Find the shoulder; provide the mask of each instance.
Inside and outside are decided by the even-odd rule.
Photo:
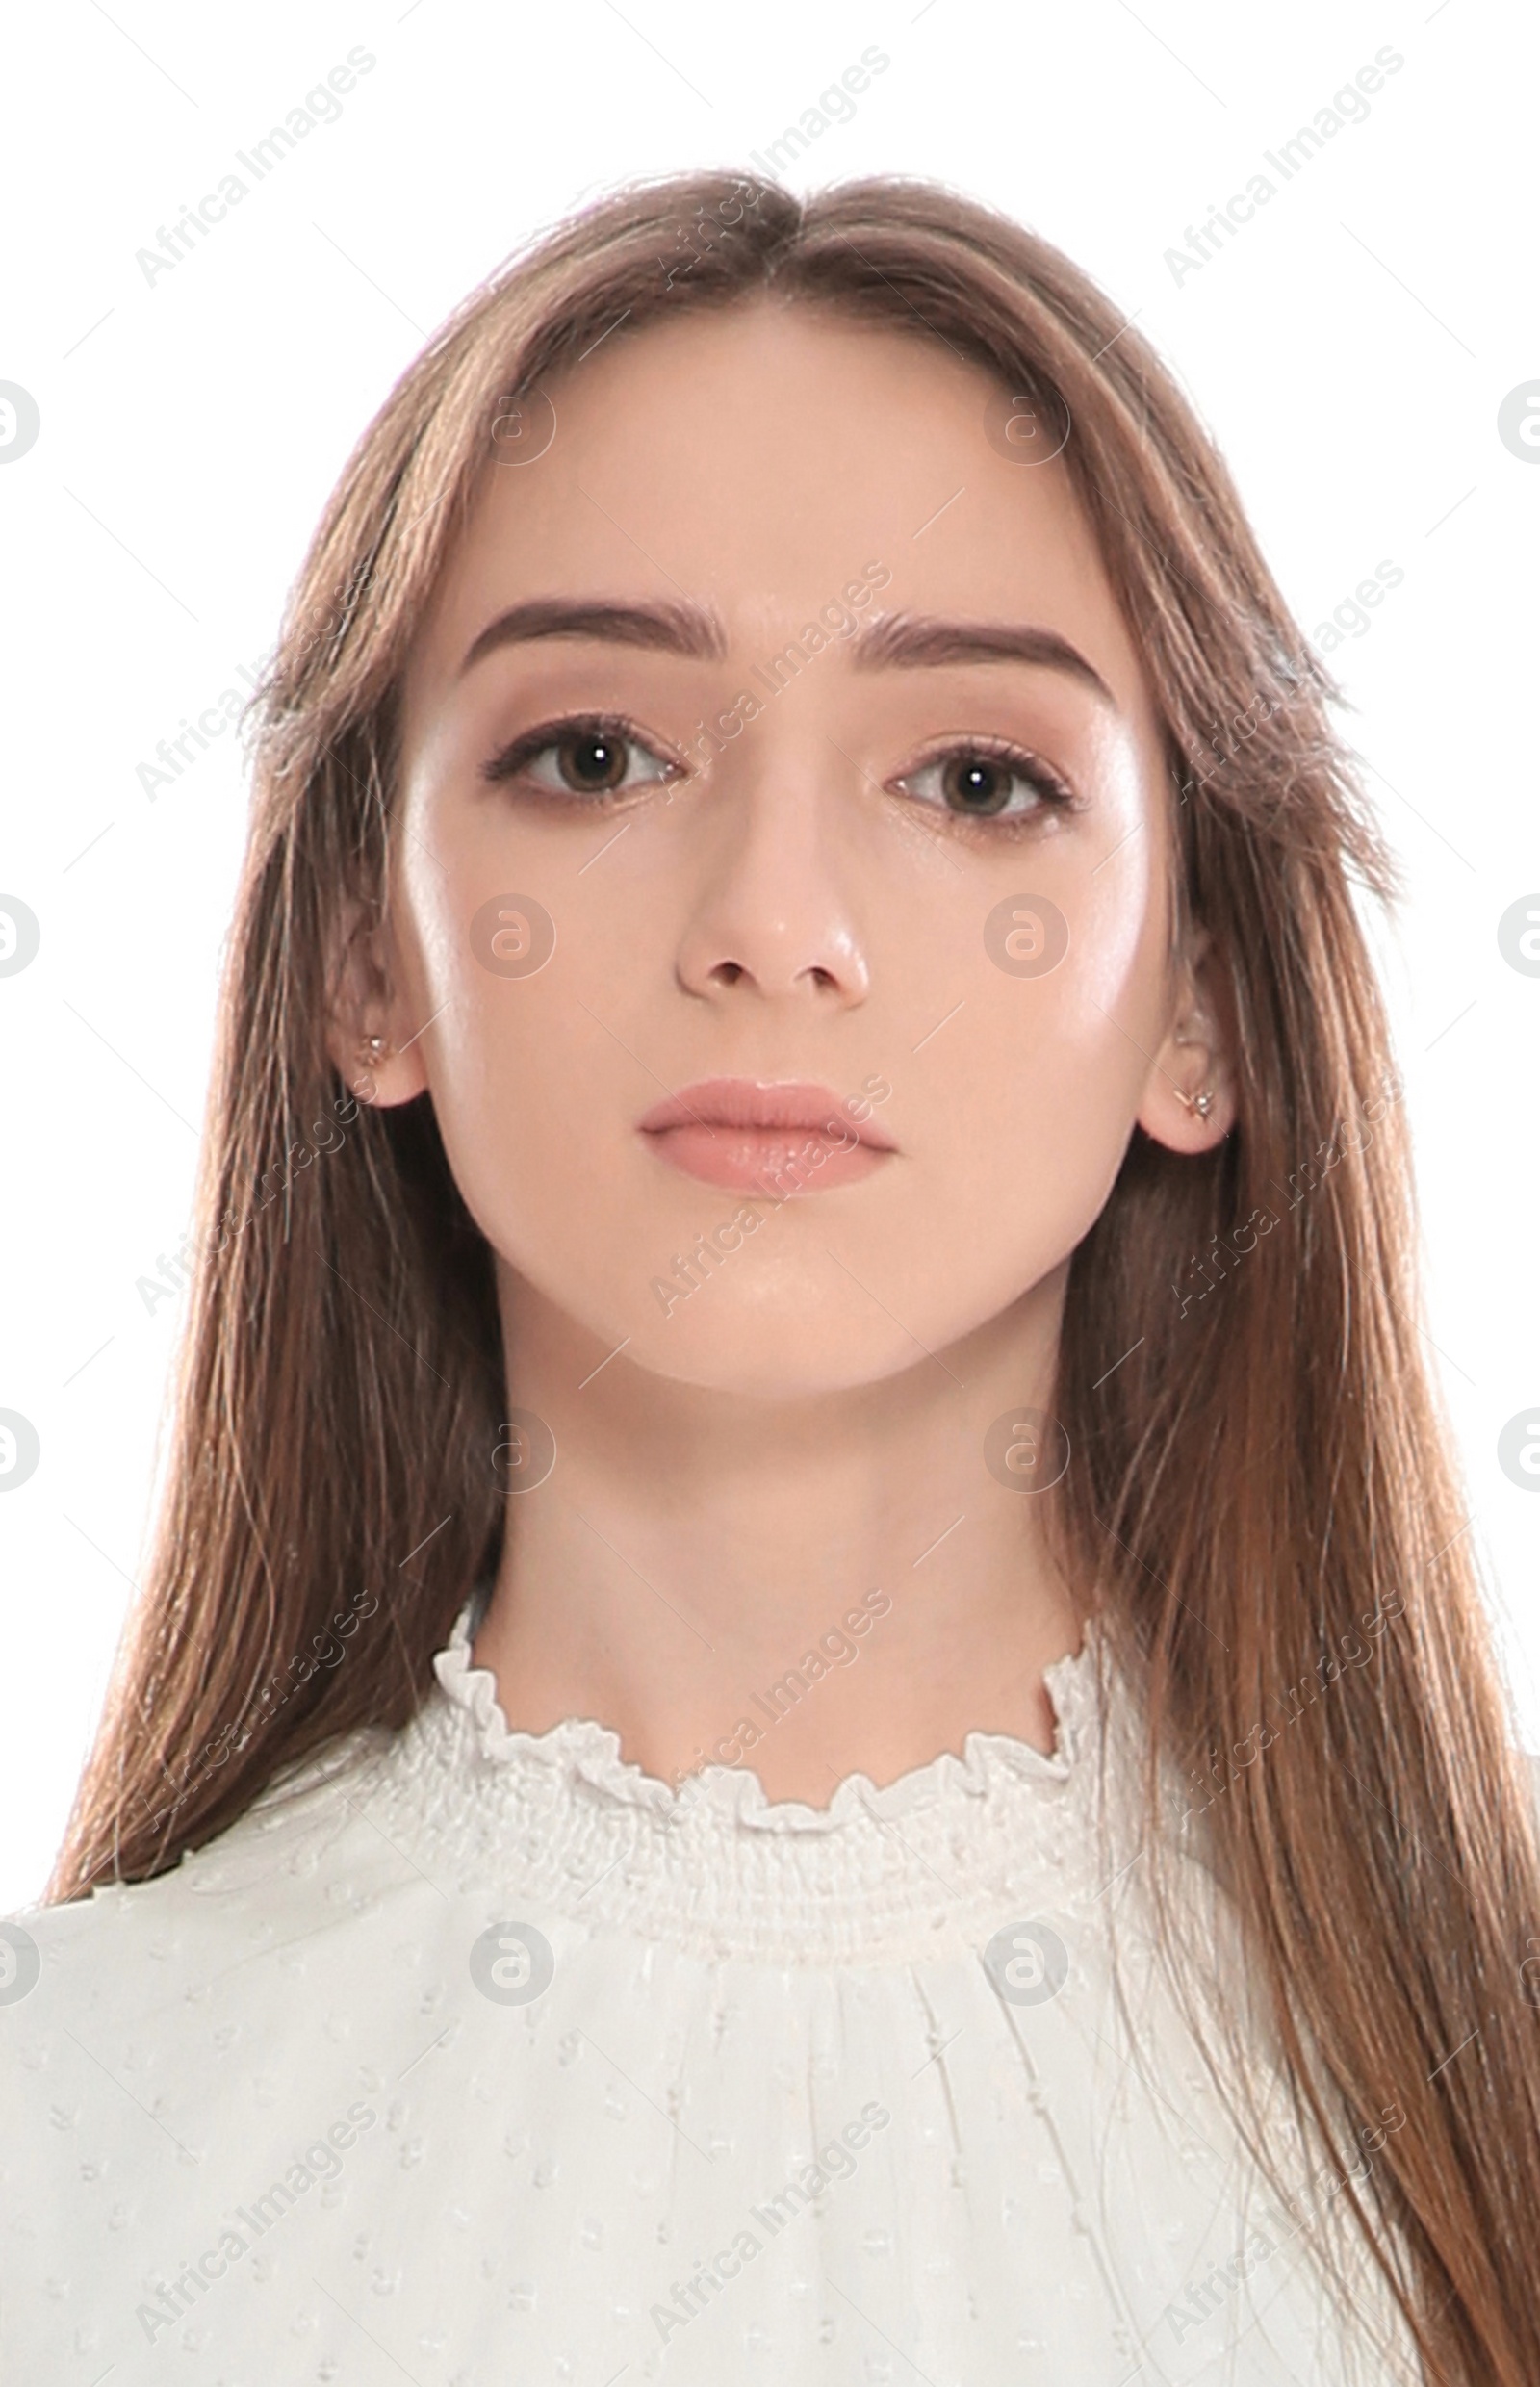
[[[324,2105],[343,2037],[356,2025],[392,1966],[407,1971],[436,1921],[443,1894],[370,1818],[369,1800],[398,1737],[374,1728],[333,1748],[263,1796],[225,1831],[163,1873],[139,1883],[103,1885],[79,1901],[23,1909],[0,1925],[11,1987],[0,1998],[0,2029],[16,2089],[0,2161],[0,2177],[55,2209],[84,2164],[94,2179],[121,2178],[154,2147],[196,2164],[221,2130],[237,2143],[271,2125],[274,2114]]]
[[[107,1885],[69,1904],[25,1908],[0,1924],[0,1962],[13,1969],[0,1995],[0,2035],[12,2092],[0,2157],[0,2259],[9,2279],[10,2340],[38,2354],[33,2371],[54,2376],[40,2351],[59,2332],[61,2281],[70,2281],[78,2318],[111,2337],[143,2304],[146,2256],[165,2263],[216,2241],[219,2214],[268,2179],[309,2188],[297,2146],[339,2131],[334,2146],[377,2119],[376,2099],[408,2058],[398,2043],[416,2011],[398,1998],[395,2035],[372,2031],[373,2005],[394,1967],[407,1976],[440,1896],[371,1822],[366,1811],[377,1761],[396,1737],[372,1729],[267,1792],[224,1832],[165,1872],[139,1883]]]
[[[133,1883],[107,1883],[65,1904],[25,1906],[0,1923],[0,1936],[9,1945],[10,2003],[21,2006],[33,2027],[69,2028],[98,2015],[141,2022],[162,2006],[174,1977],[181,1994],[188,1982],[273,1944],[334,1905],[338,1867],[349,1868],[357,1852],[346,1842],[358,1820],[358,1806],[393,1736],[366,1731],[333,1745],[264,1793],[222,1833],[160,1874]]]

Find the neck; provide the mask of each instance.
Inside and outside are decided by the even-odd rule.
[[[1006,1732],[1048,1752],[1056,1732],[1042,1670],[1081,1643],[1078,1606],[1044,1543],[1045,1509],[1055,1493],[1014,1490],[1032,1452],[1009,1423],[1029,1410],[1050,1413],[1065,1270],[984,1328],[880,1383],[760,1399],[658,1377],[605,1354],[604,1346],[505,1271],[501,1289],[511,1408],[535,1414],[555,1436],[557,1462],[544,1484],[509,1499],[505,1545],[473,1658],[495,1673],[500,1703],[512,1728],[540,1732],[568,1716],[591,1717],[616,1730],[625,1758],[673,1784],[708,1763],[739,1763],[759,1776],[769,1797],[825,1806],[837,1783],[857,1770],[885,1784],[981,1731]]]

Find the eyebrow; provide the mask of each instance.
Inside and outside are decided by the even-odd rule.
[[[486,626],[472,643],[459,669],[462,677],[498,647],[552,637],[581,637],[668,653],[691,659],[724,660],[729,647],[721,622],[713,611],[686,603],[631,603],[608,601],[541,598],[511,606]],[[1075,678],[1116,711],[1116,701],[1104,679],[1077,648],[1058,633],[1036,625],[893,614],[871,620],[852,640],[852,661],[857,670],[1005,661],[1054,669]]]

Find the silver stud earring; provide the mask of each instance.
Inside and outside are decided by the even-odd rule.
[[[1206,1121],[1214,1107],[1215,1099],[1213,1091],[1205,1086],[1194,1096],[1179,1088],[1175,1089],[1177,1099]]]

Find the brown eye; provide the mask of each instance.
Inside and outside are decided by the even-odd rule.
[[[547,723],[525,734],[483,765],[483,777],[494,783],[521,780],[533,789],[551,797],[588,797],[600,802],[612,795],[629,794],[677,776],[679,771],[640,738],[629,722],[586,716]]]
[[[584,731],[574,732],[552,741],[552,750],[557,757],[557,767],[565,784],[578,793],[604,792],[619,785],[627,774],[628,741],[611,732]]]
[[[942,768],[940,785],[944,799],[951,808],[960,811],[988,816],[1002,811],[1010,800],[1015,771],[992,757],[958,755],[949,758]]]
[[[1069,788],[1051,768],[1037,757],[1016,749],[995,751],[985,745],[958,744],[896,783],[906,792],[957,818],[1000,819],[1009,825],[1030,821],[1049,808],[1067,808],[1075,802]]]

